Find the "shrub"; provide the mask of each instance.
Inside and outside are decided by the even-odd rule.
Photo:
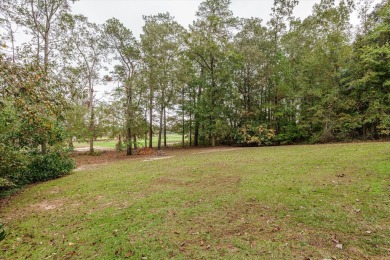
[[[5,190],[10,189],[16,187],[16,184],[11,181],[8,179],[0,177],[0,190]]]
[[[268,145],[272,144],[272,141],[275,136],[275,132],[274,130],[262,125],[257,126],[249,125],[249,124],[245,126],[240,128],[237,133],[235,138],[237,141],[239,143],[247,145],[255,145],[259,146],[264,145]]]
[[[119,139],[118,143],[115,144],[115,148],[117,152],[123,151],[125,146],[124,145],[121,139]]]
[[[17,185],[23,184],[23,176],[27,173],[28,156],[24,153],[19,152],[11,150],[10,148],[0,144],[0,189],[3,190],[9,189],[14,187]]]
[[[57,151],[44,154],[45,155],[34,153],[31,161],[27,167],[28,169],[26,179],[31,183],[36,182],[45,181],[57,178],[69,173],[69,172],[75,168],[74,160],[68,157],[67,154]]]
[[[280,131],[275,137],[273,141],[284,145],[287,144],[297,143],[302,142],[308,139],[308,137],[306,136],[304,131],[298,126],[291,124],[282,127]]]

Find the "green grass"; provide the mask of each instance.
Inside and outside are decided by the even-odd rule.
[[[94,146],[96,147],[111,148],[115,149],[115,145],[117,144],[118,140],[98,140],[94,142]],[[182,136],[177,134],[167,134],[167,145],[172,145],[176,143],[181,143],[182,141]],[[89,143],[87,142],[74,142],[74,147],[76,148],[89,147]],[[152,142],[153,140],[153,147],[157,147],[158,141],[158,140],[157,136],[154,136]],[[146,141],[142,140],[138,140],[138,143],[140,147],[144,147]],[[163,143],[163,138],[162,140],[162,145]]]
[[[1,245],[0,258],[13,259],[43,259],[49,257],[56,259],[139,259],[144,256],[150,259],[288,259],[329,259],[333,257],[337,259],[390,259],[390,143],[365,143],[310,146],[295,146],[241,149],[232,151],[203,153],[189,151],[169,159],[145,162],[141,159],[128,160],[74,173],[64,178],[32,186],[13,198],[1,212],[8,235]],[[335,242],[342,243],[343,249],[338,249]]]

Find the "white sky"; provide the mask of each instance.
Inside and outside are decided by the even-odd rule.
[[[110,18],[114,17],[119,19],[123,24],[133,32],[134,36],[138,37],[142,32],[142,27],[144,23],[142,17],[144,15],[153,15],[158,13],[169,12],[181,24],[186,27],[195,20],[195,13],[202,0],[79,0],[73,6],[73,13],[80,13],[88,17],[90,21],[97,23],[103,23]],[[242,18],[258,17],[266,21],[269,19],[273,0],[232,0],[231,9],[235,16]],[[300,0],[298,5],[295,10],[294,16],[304,18],[311,14],[312,6],[321,0]]]

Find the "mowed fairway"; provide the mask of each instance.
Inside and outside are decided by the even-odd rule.
[[[187,150],[164,160],[145,161],[141,159],[131,159],[76,172],[64,178],[32,186],[13,198],[1,210],[1,215],[9,236],[0,245],[1,249],[0,258],[11,259],[29,258],[34,259],[119,259],[123,258],[146,259],[218,259],[331,259],[364,259],[390,259],[390,143],[362,143],[358,144],[343,144],[255,148]]]
[[[118,142],[117,140],[98,140],[94,142],[94,146],[97,148],[106,148],[115,149],[115,147]],[[177,134],[168,134],[167,137],[167,145],[180,144],[181,144],[182,140],[182,136]],[[80,148],[89,147],[89,143],[87,142],[74,142],[74,147],[76,148]],[[153,147],[157,147],[158,143],[158,137],[154,135],[153,140]],[[138,144],[140,148],[145,146],[145,141],[141,139],[142,140],[138,140]],[[185,138],[185,141],[188,141],[188,138]],[[162,138],[162,146],[163,144],[164,140]]]

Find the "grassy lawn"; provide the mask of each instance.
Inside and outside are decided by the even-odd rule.
[[[0,212],[9,235],[0,245],[0,258],[19,259],[25,258],[38,259],[50,258],[59,259],[114,259],[118,258],[151,259],[292,259],[347,259],[390,259],[390,143],[363,143],[308,146],[295,146],[260,148],[248,148],[225,151],[212,150],[202,153],[192,150],[164,160],[146,161],[142,159],[131,159],[76,172],[64,178],[32,186],[13,198]]]
[[[116,140],[98,140],[94,142],[94,146],[99,147],[108,148],[112,148],[114,149],[118,141]],[[175,143],[181,143],[182,141],[182,136],[177,134],[167,134],[167,145],[171,145]],[[89,143],[85,142],[74,142],[74,147],[76,148],[89,147]],[[157,147],[158,141],[158,139],[156,135],[153,139],[153,147]],[[140,147],[144,147],[145,141],[143,140],[138,140],[139,145]],[[163,143],[163,138],[162,140],[162,145]]]

